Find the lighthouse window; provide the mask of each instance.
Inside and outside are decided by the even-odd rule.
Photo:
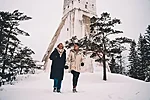
[[[77,1],[80,3],[80,0]]]
[[[88,4],[88,2],[85,3]]]
[[[92,7],[94,7],[94,4],[92,4]]]
[[[67,31],[69,31],[69,28],[67,28]]]
[[[85,5],[86,10],[87,9],[87,5]]]
[[[73,0],[72,3],[73,5]]]
[[[68,7],[69,9],[69,6]]]

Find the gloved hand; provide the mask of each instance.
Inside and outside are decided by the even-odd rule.
[[[81,66],[84,66],[84,63],[82,61]]]
[[[63,68],[67,69],[70,67],[66,66]]]

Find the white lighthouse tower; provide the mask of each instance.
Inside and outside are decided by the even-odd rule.
[[[46,62],[45,63],[44,67],[46,68],[50,66],[48,63],[49,62],[49,58],[50,54],[56,45],[61,42],[65,43],[65,41],[66,41],[74,36],[77,36],[78,40],[79,39],[89,34],[90,32],[90,18],[97,15],[96,12],[96,0],[64,0],[63,13],[62,21],[61,22],[49,45],[47,50],[42,60],[42,61]],[[88,67],[92,67],[92,65],[91,61],[89,57],[85,57],[88,59],[86,60],[85,61],[85,66],[86,66],[85,70],[88,70]]]

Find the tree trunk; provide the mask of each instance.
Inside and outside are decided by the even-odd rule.
[[[23,68],[21,67],[20,73],[22,76],[23,73],[22,72]]]
[[[107,81],[105,80],[107,80],[106,71],[106,63],[105,52],[103,52],[103,80]]]
[[[103,41],[102,39],[103,43],[103,80],[107,81],[105,80],[107,80],[106,71],[106,60],[105,56],[106,50],[105,39],[104,32],[103,34]]]

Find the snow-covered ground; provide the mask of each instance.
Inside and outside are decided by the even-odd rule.
[[[0,100],[150,100],[150,83],[146,83],[138,80],[132,79],[128,77],[120,75],[108,73],[108,81],[106,81],[106,82],[102,80],[102,75],[101,71],[96,73],[82,73],[79,80],[79,84],[77,89],[79,92],[74,94],[71,90],[72,90],[72,77],[70,73],[66,73],[63,81],[62,88],[62,92],[61,94],[55,93],[52,92],[53,81],[49,79],[49,73],[43,73],[32,75],[24,80],[19,82],[14,85],[7,85],[0,88]]]

